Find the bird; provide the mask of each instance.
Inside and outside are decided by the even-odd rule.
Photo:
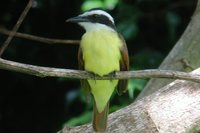
[[[118,71],[129,71],[129,58],[128,51],[125,40],[123,39],[122,35],[117,32],[114,20],[112,16],[104,10],[100,9],[91,9],[75,17],[70,18],[65,21],[67,22],[76,23],[85,29],[85,33],[82,35],[78,52],[78,65],[80,70],[84,70],[93,74],[94,74],[94,79],[81,79],[81,85],[84,90],[86,95],[92,94],[93,98],[93,121],[92,119],[93,130],[97,132],[104,132],[107,127],[107,121],[109,110],[109,104],[112,95],[115,89],[120,96],[126,92],[127,88],[128,80],[124,79],[116,80],[118,79],[102,80],[96,80],[95,75],[99,76],[103,76],[111,74],[111,75]]]

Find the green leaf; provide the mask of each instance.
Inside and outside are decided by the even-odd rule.
[[[81,7],[81,10],[84,11],[91,10],[89,9],[96,8],[100,8],[104,9],[105,8],[104,5],[103,1],[99,0],[92,0],[94,1],[90,0],[86,0],[85,3],[84,1]]]
[[[129,97],[133,99],[134,99],[135,93],[137,91],[141,92],[142,88],[143,89],[147,82],[147,80],[141,79],[131,79],[130,81],[129,79],[128,89]]]
[[[94,8],[100,8],[108,10],[111,10],[115,8],[115,7],[119,2],[119,0],[85,0],[82,5],[81,8],[82,11],[86,11],[91,9]]]
[[[89,111],[86,112],[79,116],[71,119],[67,121],[64,125],[65,126],[71,126],[69,127],[74,126],[75,126],[87,123],[87,122],[91,121],[92,112],[91,111],[87,112]]]
[[[119,0],[105,0],[104,3],[104,4],[106,8],[107,9],[111,10],[115,8],[115,7],[119,2]]]

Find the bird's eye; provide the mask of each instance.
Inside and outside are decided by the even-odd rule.
[[[97,18],[98,16],[98,14],[94,14],[93,17],[93,18]]]

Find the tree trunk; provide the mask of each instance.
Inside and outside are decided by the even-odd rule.
[[[156,132],[163,133],[192,133],[200,131],[200,84],[195,82],[179,80],[177,80],[160,89],[156,92],[144,98],[139,100],[124,108],[109,115],[108,122],[108,127],[106,132],[125,133],[158,133]],[[68,128],[66,127],[58,133],[78,133],[80,132],[89,133],[93,132],[91,123],[86,125],[80,126],[73,128]],[[200,68],[192,72],[193,73],[200,74]]]
[[[190,22],[185,31],[179,40],[162,63],[159,68],[160,69],[165,70],[175,70],[187,72],[191,71],[199,67],[200,65],[200,11],[200,2],[199,0],[195,11],[192,17]],[[167,79],[169,80],[163,79],[151,79],[140,94],[137,99],[139,99],[152,93],[156,91],[160,88],[168,84],[174,80]]]

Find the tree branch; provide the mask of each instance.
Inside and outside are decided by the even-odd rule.
[[[8,46],[12,39],[16,33],[16,32],[19,28],[26,16],[28,12],[32,6],[32,0],[29,0],[29,1],[26,7],[20,16],[17,22],[13,28],[12,32],[11,32],[6,40],[2,46],[0,50],[0,57],[2,55],[5,50]]]
[[[175,133],[179,132],[184,133],[196,133],[200,131],[200,84],[192,82],[180,80],[177,80],[160,89],[156,92],[135,102],[128,106],[109,115],[108,122],[108,127],[106,132],[111,133],[109,132],[122,133]],[[91,133],[93,132],[91,124],[87,124],[71,128],[67,127],[63,128],[59,133],[77,133],[82,132],[87,133]],[[200,68],[190,73],[191,74],[200,74]]]
[[[38,42],[50,44],[78,44],[81,42],[78,40],[65,40],[57,39],[47,38],[36,36],[23,33],[16,32],[14,36],[20,38],[26,39]],[[8,35],[12,33],[12,31],[9,31],[5,29],[1,29],[0,27],[0,34]]]
[[[200,21],[199,23],[200,17],[200,11],[199,13],[200,7],[200,0],[198,0],[198,2],[195,10],[187,27],[182,35],[173,48],[163,61],[159,67],[159,69],[165,69],[178,71],[189,72],[193,70],[198,68],[200,65],[200,59],[199,61],[200,55],[200,51],[199,53],[200,45],[200,36],[199,38],[200,30]],[[137,99],[139,99],[152,93],[153,92],[154,92],[173,81],[174,80],[169,79],[165,80],[161,79],[151,79],[147,84],[143,90],[139,95]]]
[[[36,66],[27,64],[20,63],[12,61],[5,60],[1,58],[0,59],[0,69],[8,70],[37,76],[42,77],[60,77],[67,78],[86,79],[96,79],[100,80],[105,79],[121,79],[140,78],[164,78],[181,79],[188,80],[200,83],[200,75],[193,74],[182,72],[166,70],[150,70],[130,71],[126,71],[116,72],[113,76],[113,74],[102,77],[97,76],[85,71],[75,70],[66,69],[62,69],[47,67]]]

